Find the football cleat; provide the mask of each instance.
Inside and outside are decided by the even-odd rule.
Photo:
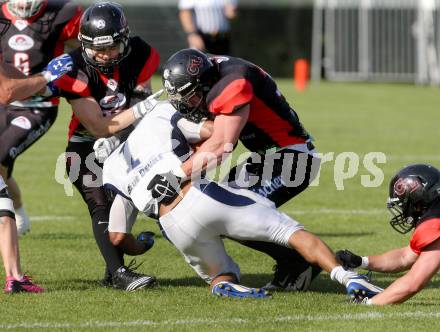
[[[364,298],[371,298],[383,291],[383,289],[370,283],[366,275],[359,275],[348,280],[346,285],[347,293],[351,300],[352,301],[357,303],[362,302]]]
[[[134,272],[136,268],[130,269],[132,265],[131,262],[128,267],[123,266],[118,269],[112,276],[112,282],[113,288],[119,289],[127,291],[133,291],[141,289],[147,287],[151,286],[155,283],[156,279],[154,276],[151,276]]]
[[[212,294],[221,297],[245,298],[266,298],[271,297],[270,293],[266,290],[261,288],[251,288],[229,282],[223,281],[216,284],[212,289]]]
[[[273,266],[274,276],[273,280],[264,286],[263,288],[270,291],[277,291],[281,290],[290,291],[306,291],[309,287],[312,281],[322,270],[320,267],[313,265],[308,265],[305,270],[301,272],[298,268],[298,266],[291,266],[278,264]]]
[[[4,292],[10,294],[23,292],[34,293],[40,293],[44,292],[44,289],[39,286],[38,285],[33,283],[30,277],[25,275],[22,279],[18,280],[13,277],[7,277],[6,280],[6,284],[4,290]]]

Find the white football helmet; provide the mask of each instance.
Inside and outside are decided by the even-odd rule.
[[[34,16],[38,13],[42,6],[46,4],[48,0],[9,0],[7,4],[8,10],[17,17],[24,19]]]

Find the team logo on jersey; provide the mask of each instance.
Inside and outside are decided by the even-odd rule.
[[[101,99],[99,103],[105,115],[118,113],[119,109],[123,107],[126,103],[126,96],[121,93],[117,93],[119,94],[106,96],[102,99]]]
[[[187,69],[188,73],[192,75],[196,75],[199,74],[200,70],[200,69],[203,65],[203,60],[202,58],[197,56],[193,56],[192,58],[191,56]]]
[[[26,35],[22,34],[16,34],[18,35],[14,35],[8,40],[8,44],[11,49],[18,51],[26,51],[31,49],[34,45],[34,40],[30,37]]]
[[[118,83],[113,79],[109,79],[109,81],[107,83],[107,87],[113,91],[117,91],[116,90],[118,87]]]
[[[11,124],[22,129],[27,130],[31,129],[31,124],[30,120],[23,116],[19,116],[11,121]]]
[[[29,25],[27,21],[25,20],[23,20],[19,19],[15,21],[14,26],[20,31],[24,30]]]

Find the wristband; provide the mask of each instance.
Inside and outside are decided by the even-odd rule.
[[[360,268],[365,269],[367,269],[369,264],[369,260],[368,256],[362,256],[364,257],[360,257],[362,258],[362,262],[360,266]]]

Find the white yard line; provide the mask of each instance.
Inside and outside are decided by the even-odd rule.
[[[319,208],[321,209],[299,210],[293,209],[281,210],[285,212],[292,215],[297,215],[318,214],[341,215],[378,215],[387,214],[387,210],[385,209],[337,209]]]
[[[270,322],[267,318],[254,318],[250,319],[236,318],[227,318],[223,319],[195,319],[165,320],[161,321],[153,320],[117,321],[91,321],[75,323],[65,322],[25,322],[13,324],[0,324],[0,330],[25,329],[43,328],[52,329],[72,329],[95,328],[112,328],[135,327],[149,326],[158,327],[181,326],[200,326],[218,324],[240,324],[244,325],[249,324],[266,324]],[[409,312],[385,313],[375,312],[352,314],[316,315],[281,316],[272,318],[270,321],[281,322],[298,321],[363,321],[382,320],[398,318],[423,319],[436,319],[440,318],[440,312],[418,312],[411,311]]]
[[[335,209],[319,208],[321,209],[299,210],[294,209],[282,210],[282,211],[292,215],[322,214],[335,215],[382,215],[387,213],[386,209]],[[41,222],[50,221],[70,221],[75,219],[75,216],[48,215],[44,215],[42,216],[31,216],[31,221]],[[144,218],[141,214],[138,218]]]
[[[45,215],[41,216],[30,216],[31,222],[35,221],[39,222],[44,221],[69,221],[74,219],[76,217],[71,216],[67,216],[51,215]]]

